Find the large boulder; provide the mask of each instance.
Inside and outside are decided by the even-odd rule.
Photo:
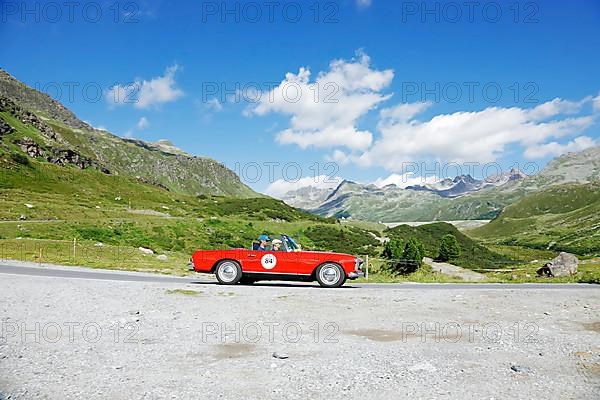
[[[546,264],[537,271],[538,275],[544,276],[555,277],[569,276],[577,274],[578,264],[578,259],[575,255],[565,252],[561,252],[558,256],[548,263]]]
[[[5,120],[0,119],[0,136],[11,133],[15,130],[9,124],[4,121]]]
[[[140,252],[147,255],[151,255],[154,254],[154,251],[150,249],[142,247],[140,247],[138,248]]]
[[[18,144],[22,151],[26,153],[29,157],[36,158],[41,157],[45,157],[46,154],[42,147],[32,139],[28,137],[23,137],[20,141],[16,142]]]

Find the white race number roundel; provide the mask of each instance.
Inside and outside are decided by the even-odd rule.
[[[271,254],[265,254],[261,259],[261,264],[264,269],[270,270],[274,268],[276,266],[277,262],[275,255]]]

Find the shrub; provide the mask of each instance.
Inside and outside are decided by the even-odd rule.
[[[387,263],[387,267],[390,271],[390,272],[404,275],[413,273],[421,267],[424,254],[423,244],[415,237],[410,237],[405,246],[403,246],[403,240],[393,240],[387,243],[382,255],[382,256],[391,260]]]
[[[79,239],[83,240],[98,241],[98,242],[111,243],[114,236],[114,231],[110,229],[102,227],[82,227],[76,229],[77,235]]]
[[[13,161],[19,164],[24,165],[29,165],[29,158],[25,155],[21,153],[17,152],[13,152],[15,153],[11,153],[11,157]]]
[[[440,244],[438,259],[440,261],[449,261],[455,259],[459,257],[461,252],[460,246],[455,236],[451,234],[446,234],[448,235],[443,236]]]
[[[322,250],[326,250],[350,254],[366,254],[373,256],[377,254],[376,247],[379,243],[371,234],[359,228],[353,227],[339,227],[323,225],[317,225],[307,229],[305,235],[313,242],[317,249]]]
[[[404,245],[403,241],[400,239],[393,239],[385,243],[383,251],[381,255],[382,257],[391,260],[397,260],[401,259],[403,255]]]
[[[228,245],[231,240],[233,239],[233,235],[230,233],[226,231],[222,230],[216,230],[209,235],[209,239],[210,243],[217,247],[219,247],[223,245]]]
[[[407,242],[404,249],[403,254],[403,261],[400,266],[399,271],[401,273],[411,273],[416,271],[422,264],[422,260],[424,256],[424,250],[423,245],[417,238],[411,237]]]

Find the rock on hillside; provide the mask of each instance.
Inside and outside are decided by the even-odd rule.
[[[26,109],[34,111],[45,117],[61,122],[70,127],[82,129],[92,129],[92,127],[77,118],[74,113],[69,110],[59,102],[53,99],[48,95],[31,88],[18,80],[2,69],[0,69],[0,96],[6,97],[14,101]]]
[[[549,162],[547,166],[537,175],[533,179],[539,186],[567,183],[587,183],[600,180],[600,146],[596,146],[577,152],[568,153],[557,158]]]

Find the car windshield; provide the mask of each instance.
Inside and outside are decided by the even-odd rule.
[[[282,235],[282,240],[285,244],[286,250],[290,252],[296,251],[301,248],[300,247],[291,237],[284,235]]]

